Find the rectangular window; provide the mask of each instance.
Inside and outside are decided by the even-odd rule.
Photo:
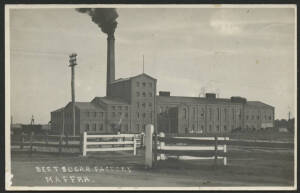
[[[137,112],[137,119],[139,119],[139,112]]]
[[[93,131],[96,131],[96,124],[93,124]]]
[[[118,112],[118,115],[121,116],[123,114],[120,112]]]
[[[140,103],[138,101],[137,103],[137,108],[141,107],[140,106]]]
[[[261,117],[257,116],[257,120],[261,119],[259,118]]]
[[[224,112],[224,120],[227,120],[227,109],[225,107]]]
[[[142,103],[142,107],[145,108],[146,106],[146,104],[144,103]]]
[[[121,110],[122,110],[122,106],[118,106],[118,109]]]
[[[235,120],[234,108],[233,110],[232,108],[232,119]]]
[[[149,92],[149,97],[152,97],[152,92]]]
[[[112,106],[112,110],[115,110],[115,106]]]
[[[140,82],[136,82],[136,86],[139,87],[140,86]]]
[[[140,95],[140,93],[138,92],[136,92],[136,96],[139,97]]]
[[[217,120],[221,119],[220,118],[219,112],[219,108],[217,108]]]
[[[146,85],[146,83],[144,82],[142,84],[144,88]]]
[[[139,124],[136,124],[136,128],[139,132],[140,126],[139,128]]]
[[[89,131],[89,124],[86,124],[86,131]]]
[[[99,129],[101,132],[103,129],[103,124],[100,124]]]
[[[212,110],[213,109],[209,108],[209,112],[210,120],[212,120]]]
[[[146,97],[146,93],[144,92],[142,93],[143,97]]]

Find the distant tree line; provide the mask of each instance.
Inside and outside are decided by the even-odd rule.
[[[274,122],[274,126],[276,129],[283,128],[287,128],[288,131],[292,133],[293,133],[295,128],[294,129],[295,125],[294,127],[295,123],[295,119],[293,118],[289,120],[283,119],[276,119]]]

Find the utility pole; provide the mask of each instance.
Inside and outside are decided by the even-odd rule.
[[[76,62],[76,58],[77,54],[76,53],[72,53],[69,57],[70,57],[69,62],[69,67],[71,67],[71,91],[72,107],[72,116],[73,114],[72,118],[73,124],[72,123],[73,131],[73,136],[75,136],[75,92],[74,83],[75,75],[75,71],[74,67],[78,64]]]
[[[144,72],[144,54],[143,56],[143,74]]]

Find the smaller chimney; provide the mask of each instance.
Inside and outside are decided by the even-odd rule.
[[[159,91],[159,96],[170,96],[170,92],[168,91]]]
[[[216,99],[216,94],[214,93],[206,93],[206,98],[209,99]]]

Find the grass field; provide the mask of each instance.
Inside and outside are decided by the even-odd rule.
[[[14,176],[12,180],[12,186],[70,186],[125,187],[193,187],[226,186],[293,186],[293,165],[294,167],[293,149],[257,148],[233,146],[229,146],[229,151],[228,166],[224,167],[220,162],[217,168],[213,167],[213,162],[208,160],[204,161],[196,160],[190,161],[168,160],[159,162],[154,169],[148,170],[144,168],[144,155],[143,150],[139,150],[136,157],[132,156],[132,153],[120,152],[109,153],[105,152],[93,154],[88,154],[88,157],[83,157],[76,155],[60,156],[52,154],[43,154],[39,153],[35,154],[30,158],[27,153],[12,153],[12,173]],[[73,171],[82,167],[82,172],[64,172],[61,167],[70,167]],[[51,171],[45,172],[41,172],[42,167],[50,167]],[[57,167],[58,171],[54,171],[53,167]],[[90,170],[85,170],[87,166]],[[38,171],[35,167],[39,167]]]

